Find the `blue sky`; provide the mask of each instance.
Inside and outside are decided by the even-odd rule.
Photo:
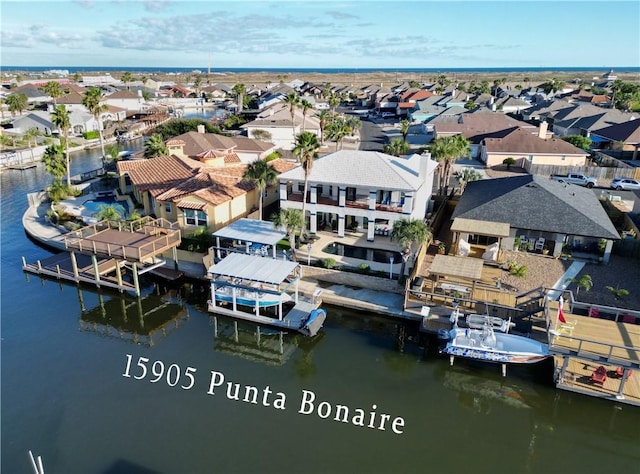
[[[1,64],[15,66],[86,66],[234,68],[248,67],[291,68],[378,68],[521,67],[640,66],[640,40],[638,32],[640,4],[637,0],[600,2],[596,1],[432,1],[345,1],[335,0],[279,1],[87,0],[61,1],[1,0]]]

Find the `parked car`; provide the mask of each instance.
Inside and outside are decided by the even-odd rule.
[[[553,180],[559,181],[563,183],[575,184],[591,188],[597,185],[597,180],[594,178],[585,176],[585,175],[577,173],[568,173],[570,174],[558,175],[552,175],[551,178]]]
[[[611,189],[622,190],[640,190],[640,182],[637,180],[629,178],[623,178],[617,177],[612,180],[611,185],[610,184]]]

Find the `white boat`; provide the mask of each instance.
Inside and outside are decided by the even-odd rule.
[[[459,315],[456,310],[452,316],[454,326],[446,335],[447,342],[442,352],[450,355],[450,363],[453,364],[455,356],[487,362],[503,364],[503,375],[506,371],[506,364],[531,364],[539,362],[551,356],[547,345],[529,338],[506,333],[512,323],[500,324],[507,329],[503,332],[495,331],[496,321],[487,316],[482,327],[477,328],[477,317],[474,321],[474,327],[462,328],[458,327],[457,320]]]
[[[235,288],[235,296],[236,304],[246,306],[256,307],[257,300],[258,307],[268,307],[291,301],[291,296],[286,293],[269,293],[238,288]],[[232,303],[234,298],[233,291],[234,287],[230,286],[219,286],[215,288],[215,299],[219,301]]]

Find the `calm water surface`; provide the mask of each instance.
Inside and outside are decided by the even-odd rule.
[[[2,174],[2,286],[1,291],[2,473],[29,473],[28,449],[43,457],[46,473],[205,473],[209,472],[288,473],[314,472],[351,473],[467,473],[640,472],[640,409],[558,391],[538,382],[535,371],[514,369],[503,379],[497,367],[472,366],[460,361],[451,369],[447,361],[424,351],[415,341],[413,327],[408,327],[403,353],[398,350],[398,323],[329,306],[326,326],[314,340],[290,334],[256,333],[256,327],[210,316],[204,309],[207,295],[196,284],[167,288],[148,282],[142,299],[67,285],[22,274],[20,256],[32,261],[51,254],[27,240],[20,222],[26,207],[25,193],[40,190],[49,179],[40,167],[23,172],[9,171]],[[363,427],[298,413],[304,389],[315,394],[317,402],[346,405],[352,413],[358,408],[405,419],[404,434]],[[224,385],[210,393],[211,370],[244,392],[246,385],[259,391],[256,404],[228,399]],[[74,160],[74,173],[96,167],[97,159],[90,152]],[[143,380],[137,363],[140,357],[148,358],[149,373]],[[285,398],[283,411],[273,407],[275,398]],[[132,362],[128,377],[124,376],[129,354]],[[193,380],[192,385],[185,372],[189,366]],[[263,405],[266,386],[271,392]]]

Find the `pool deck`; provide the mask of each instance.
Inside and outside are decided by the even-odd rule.
[[[369,264],[372,271],[383,271],[388,272],[390,269],[390,263],[365,262],[364,260],[341,256],[321,251],[327,246],[333,242],[339,243],[345,245],[351,245],[370,249],[400,252],[401,248],[396,242],[392,242],[388,236],[382,236],[376,235],[373,242],[367,241],[367,236],[366,232],[351,232],[345,231],[345,237],[338,237],[337,232],[331,232],[321,231],[316,234],[317,240],[312,244],[310,256],[312,260],[316,260],[332,258],[340,265],[346,265],[354,267],[358,267],[363,262]],[[307,258],[308,254],[306,245],[303,245],[298,251],[298,260],[303,261]],[[393,273],[397,274],[401,269],[402,262],[394,261],[393,268]]]

